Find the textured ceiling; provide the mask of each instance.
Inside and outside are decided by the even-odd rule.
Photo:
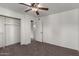
[[[79,3],[41,3],[43,4],[39,3],[42,5],[49,8],[49,11],[40,11],[40,16],[44,16],[57,13],[69,10],[77,8],[79,8]],[[17,3],[0,3],[0,6],[6,8],[7,8],[20,13],[26,13],[24,11],[28,9],[28,7],[26,6],[21,5]],[[31,11],[27,12],[27,14],[29,14],[31,16],[36,16],[35,12]]]

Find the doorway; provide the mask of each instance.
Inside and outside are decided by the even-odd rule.
[[[31,42],[34,41],[35,41],[35,37],[36,25],[34,21],[34,20],[29,21],[31,22],[31,34],[32,32],[31,38]]]

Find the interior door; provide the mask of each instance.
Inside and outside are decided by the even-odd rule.
[[[6,36],[6,45],[9,45],[13,44],[21,42],[20,41],[20,27],[19,23],[20,25],[19,20],[10,18],[6,18],[5,30]]]
[[[4,45],[5,40],[4,37],[5,39],[4,34],[4,21],[5,17],[1,16],[0,17],[0,47],[3,47]]]
[[[42,42],[43,37],[42,32],[42,21],[37,21],[36,24],[35,36],[35,39],[38,41]]]
[[[5,27],[6,27],[5,31],[6,29],[6,45],[10,45],[14,43],[14,25],[8,24],[7,23]]]

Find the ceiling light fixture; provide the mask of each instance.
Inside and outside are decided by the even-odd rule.
[[[18,3],[25,6],[28,6],[30,8],[24,11],[26,12],[30,11],[32,11],[30,10],[35,11],[36,15],[39,16],[39,11],[45,10],[43,11],[48,11],[49,8],[43,6],[39,3],[31,3],[31,5],[29,5],[25,3]]]
[[[37,8],[32,8],[32,11],[37,11],[39,9]]]

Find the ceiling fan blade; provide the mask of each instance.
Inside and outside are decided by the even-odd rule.
[[[22,5],[32,7],[30,5],[23,3],[18,3]]]
[[[40,10],[48,10],[48,8],[39,7]]]
[[[24,11],[27,12],[33,9],[29,9]]]
[[[40,12],[36,11],[36,14],[39,15],[39,13]]]

